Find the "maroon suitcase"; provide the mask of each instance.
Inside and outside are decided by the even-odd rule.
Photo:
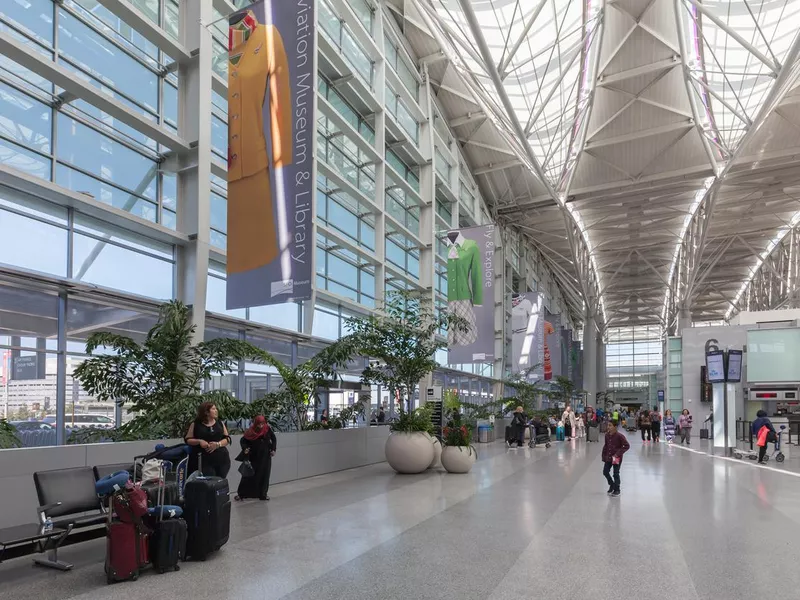
[[[148,536],[140,531],[134,523],[116,522],[107,525],[107,550],[105,568],[108,583],[137,579],[141,568],[149,562],[148,549]]]

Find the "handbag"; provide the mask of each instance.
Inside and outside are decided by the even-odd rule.
[[[241,464],[238,469],[238,470],[242,477],[251,477],[255,475],[255,470],[249,460],[244,460]]]

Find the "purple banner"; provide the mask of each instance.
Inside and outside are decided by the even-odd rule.
[[[312,259],[315,248],[313,231],[314,165],[313,149],[316,124],[314,112],[315,67],[314,0],[261,0],[229,17],[228,110],[227,269],[227,309],[274,304],[310,298],[312,290]]]

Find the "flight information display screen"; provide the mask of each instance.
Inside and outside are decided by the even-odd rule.
[[[707,376],[709,383],[718,383],[725,382],[726,378],[724,359],[724,354],[721,350],[717,352],[711,352],[706,355]]]
[[[742,351],[730,350],[728,353],[727,376],[727,382],[740,382],[742,374],[742,362],[743,356]]]

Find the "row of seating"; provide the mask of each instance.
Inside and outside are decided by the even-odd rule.
[[[73,566],[58,559],[58,550],[65,542],[69,543],[69,536],[80,530],[86,530],[80,541],[102,537],[105,533],[104,526],[108,516],[102,502],[96,491],[95,484],[98,479],[121,470],[127,470],[133,473],[133,463],[124,463],[91,467],[82,467],[36,472],[33,476],[39,503],[38,512],[39,520],[42,525],[49,520],[55,529],[63,529],[66,533],[54,547],[48,549],[47,557],[36,558],[35,563],[65,571]]]

